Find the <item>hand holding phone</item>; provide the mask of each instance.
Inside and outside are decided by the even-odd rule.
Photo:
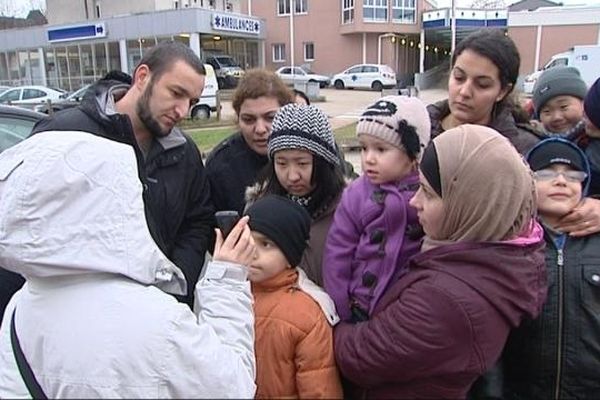
[[[221,212],[215,214],[220,229],[215,231],[217,234],[213,256],[214,261],[226,261],[236,263],[242,265],[250,265],[255,255],[255,245],[248,223],[248,217],[240,218],[236,211],[231,212]],[[229,238],[225,238],[224,234],[229,234]]]
[[[219,228],[220,229],[224,240],[228,236],[232,229],[237,223],[239,221],[240,217],[237,211],[219,211],[214,214]]]

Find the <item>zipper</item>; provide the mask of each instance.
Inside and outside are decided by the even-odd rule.
[[[554,398],[558,400],[560,393],[560,387],[562,368],[562,352],[564,309],[564,295],[563,291],[564,281],[564,257],[563,248],[557,248],[557,257],[558,289],[558,328],[557,351],[557,360],[556,377]]]

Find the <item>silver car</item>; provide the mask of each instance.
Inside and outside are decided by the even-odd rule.
[[[327,76],[316,74],[311,71],[297,66],[293,67],[285,66],[278,69],[276,73],[286,84],[291,85],[295,83],[318,82],[321,89],[327,87],[330,83],[330,78]]]

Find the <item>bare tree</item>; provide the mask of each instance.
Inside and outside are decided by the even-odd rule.
[[[506,8],[506,2],[503,0],[473,0],[470,7],[472,8],[485,9],[499,9]]]
[[[22,0],[18,1],[12,0],[0,0],[0,16],[7,16],[26,17],[30,10],[45,10],[45,0]]]

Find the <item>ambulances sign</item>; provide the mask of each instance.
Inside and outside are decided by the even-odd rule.
[[[255,19],[239,17],[226,14],[218,14],[216,13],[212,15],[212,25],[213,29],[218,30],[229,31],[249,34],[258,35],[260,34],[260,21]]]

